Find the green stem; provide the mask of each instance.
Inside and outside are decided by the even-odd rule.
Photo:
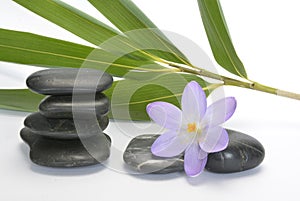
[[[228,85],[241,87],[250,89],[267,93],[273,94],[279,96],[293,99],[298,100],[300,100],[300,94],[295,93],[282,90],[267,86],[261,84],[256,82],[248,83],[243,82],[235,80],[229,80],[225,79],[224,81],[224,85]]]
[[[248,80],[247,81],[243,81],[234,79],[224,76],[213,73],[201,68],[193,66],[189,66],[168,61],[162,61],[172,67],[174,67],[180,70],[180,71],[195,74],[206,77],[218,80],[223,82],[223,85],[233,86],[245,88],[249,89],[263,92],[276,95],[293,99],[300,100],[300,94],[295,93],[282,90],[267,86],[263,85],[259,83]]]
[[[295,93],[282,90],[278,89],[277,91],[277,95],[280,96],[289,98],[293,99],[300,100],[300,94]]]

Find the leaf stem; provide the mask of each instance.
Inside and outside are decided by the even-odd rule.
[[[292,98],[290,99],[300,100],[300,94],[295,93],[282,90],[260,84],[260,83],[248,80],[244,81],[239,80],[216,74],[201,68],[194,66],[189,66],[182,64],[180,64],[164,60],[162,62],[169,65],[169,66],[174,67],[180,70],[180,71],[194,74],[221,81],[224,83],[220,85],[234,86],[239,87],[240,87],[272,94],[283,97]]]
[[[282,90],[278,89],[276,93],[278,96],[286,97],[289,98],[297,100],[300,100],[300,94],[295,93]]]

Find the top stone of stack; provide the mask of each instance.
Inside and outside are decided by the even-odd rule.
[[[98,70],[92,69],[82,68],[78,69],[72,68],[60,68],[56,69],[49,69],[36,72],[29,76],[26,81],[28,88],[37,93],[47,95],[69,95],[74,93],[83,94],[89,94],[103,91],[111,87],[113,80],[112,76],[104,72]]]

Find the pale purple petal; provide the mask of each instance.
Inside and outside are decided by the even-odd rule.
[[[169,131],[157,138],[155,142],[152,144],[151,151],[154,155],[162,157],[171,157],[176,156],[182,153],[189,145],[192,141],[193,140],[193,136],[185,133],[180,133],[178,134],[173,131]]]
[[[182,114],[181,110],[177,107],[169,103],[165,102],[155,102],[148,104],[146,109],[148,114],[153,121],[159,125],[165,128],[173,130],[177,130],[180,128],[181,124]]]
[[[236,99],[233,97],[229,97],[222,99],[213,103],[213,104],[208,107],[204,118],[203,120],[203,124],[208,125],[211,127],[213,127],[221,124],[228,120],[233,114],[235,112],[236,106]]]
[[[197,143],[196,143],[200,149],[198,157],[200,158],[198,159],[205,159],[203,158],[207,157],[208,153],[201,149],[200,145]]]
[[[214,127],[212,128],[208,128],[202,135],[200,139],[200,146],[205,152],[210,153],[218,152],[224,150],[228,146],[229,140],[228,134],[226,130],[224,128],[218,127]]]
[[[198,144],[199,143],[193,143],[186,149],[184,157],[184,169],[187,175],[193,177],[194,177],[200,174],[204,170],[207,160],[207,153],[203,152],[200,148]]]
[[[190,81],[192,82],[188,83],[184,90],[181,101],[182,114],[185,121],[189,123],[198,123],[203,118],[206,111],[207,103],[206,99],[206,95],[199,84],[194,81]]]

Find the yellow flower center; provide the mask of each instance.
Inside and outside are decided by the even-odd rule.
[[[187,131],[190,132],[188,133],[195,132],[197,129],[196,123],[191,123],[189,124],[188,125]]]

